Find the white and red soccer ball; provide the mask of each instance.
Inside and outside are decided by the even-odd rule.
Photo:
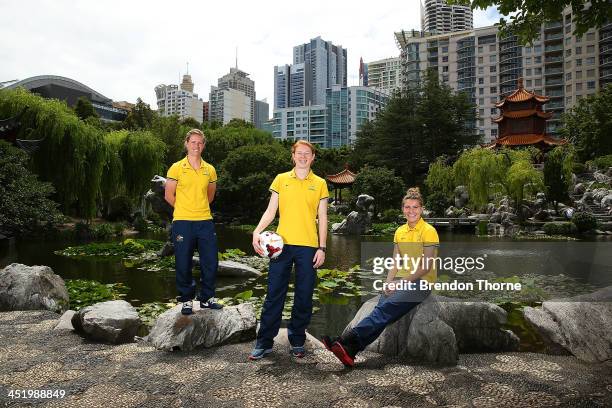
[[[277,258],[282,252],[283,247],[284,243],[282,237],[276,233],[271,231],[265,231],[260,234],[260,245],[264,252],[263,256],[268,258],[273,259]]]

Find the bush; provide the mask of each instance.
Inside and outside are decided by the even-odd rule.
[[[543,228],[547,235],[571,235],[576,233],[577,231],[576,225],[572,222],[549,222],[544,224]]]
[[[355,182],[352,186],[352,191],[356,194],[367,194],[373,197],[375,201],[375,212],[381,212],[386,209],[397,209],[401,204],[401,200],[406,191],[404,183],[400,177],[396,177],[393,170],[390,170],[384,167],[370,167],[366,165],[362,169],[356,178]]]
[[[0,141],[0,230],[11,235],[18,235],[35,229],[44,225],[51,226],[61,221],[61,215],[57,208],[58,204],[48,198],[55,192],[51,184],[39,181],[36,175],[32,174],[27,167],[29,156],[24,152],[3,141]]]
[[[581,174],[587,172],[588,170],[586,165],[582,163],[575,162],[572,166],[572,172],[575,174]]]
[[[115,233],[115,229],[113,225],[108,223],[104,223],[102,224],[96,225],[91,228],[91,234],[93,239],[106,239],[112,237]]]
[[[605,156],[601,156],[596,158],[591,161],[587,162],[587,164],[600,170],[607,170],[607,168],[612,167],[612,155],[607,155]]]
[[[134,219],[133,223],[133,227],[139,232],[146,232],[149,230],[149,226],[147,221],[141,216],[139,215]]]
[[[110,221],[123,221],[129,219],[131,211],[131,203],[128,197],[123,195],[119,195],[111,199],[109,203],[108,214],[107,219]]]
[[[400,210],[396,209],[386,209],[388,210],[384,210],[380,219],[383,223],[397,223],[402,213]]]
[[[425,207],[432,212],[435,216],[444,216],[445,211],[451,204],[451,202],[446,194],[440,191],[434,191],[426,196],[426,200]]]
[[[597,221],[595,217],[591,213],[583,212],[575,212],[572,217],[572,222],[576,227],[578,231],[582,233],[597,228]]]

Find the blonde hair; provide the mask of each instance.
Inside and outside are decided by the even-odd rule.
[[[423,206],[423,200],[422,196],[418,187],[412,187],[407,190],[407,191],[402,201],[402,206],[404,205],[407,200],[411,199],[419,201],[420,205]]]
[[[307,141],[303,140],[298,140],[292,145],[291,149],[291,153],[294,154],[296,150],[299,145],[303,145],[309,147],[313,155],[316,153],[316,149],[314,145]]]
[[[185,139],[185,143],[188,143],[191,136],[195,134],[200,136],[205,144],[206,142],[206,138],[204,134],[201,130],[197,129],[191,129],[191,130],[187,132]]]

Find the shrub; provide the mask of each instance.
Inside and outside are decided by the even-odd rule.
[[[109,203],[108,214],[107,218],[111,221],[127,220],[130,216],[131,210],[131,203],[128,197],[123,195],[115,197],[111,199]]]
[[[575,226],[580,233],[585,232],[597,228],[597,221],[595,217],[591,213],[583,212],[575,212],[572,217],[572,221]]]
[[[375,208],[376,212],[380,212],[386,209],[392,208],[394,209],[400,207],[402,198],[406,191],[404,183],[402,179],[394,175],[394,171],[383,167],[374,167],[364,166],[356,178],[355,182],[352,186],[352,191],[356,194],[367,194],[373,197],[375,201]]]
[[[91,234],[93,239],[105,239],[109,238],[115,234],[115,229],[113,225],[108,223],[104,223],[102,224],[96,225],[91,228]]]
[[[575,162],[572,166],[572,172],[576,174],[581,174],[587,172],[588,170],[586,165],[582,163]]]
[[[604,155],[606,156],[601,156],[596,158],[591,161],[590,161],[586,163],[598,169],[603,170],[607,170],[607,168],[612,167],[612,155]]]
[[[440,191],[434,191],[427,195],[426,200],[425,207],[432,212],[435,216],[444,216],[445,211],[451,204],[451,202],[446,194]]]
[[[547,235],[571,235],[576,233],[577,231],[576,225],[572,222],[549,222],[544,224],[543,228]]]
[[[383,211],[382,215],[380,220],[384,223],[397,223],[399,218],[402,214],[401,210],[395,209],[388,209]]]
[[[139,232],[146,232],[149,230],[149,226],[147,221],[141,216],[139,215],[134,219],[133,223],[133,227]]]

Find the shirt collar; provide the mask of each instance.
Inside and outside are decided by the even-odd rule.
[[[412,231],[419,230],[422,228],[425,223],[425,222],[422,217],[421,217],[413,229],[406,222],[407,229],[408,231]]]
[[[184,168],[192,168],[191,164],[189,163],[188,156],[185,157],[185,158],[181,160],[181,166]],[[204,168],[205,162],[200,156],[200,169]]]
[[[299,179],[297,176],[296,172],[295,167],[291,170],[290,175],[290,177],[294,178]],[[310,169],[308,174],[305,179],[308,180],[312,180],[313,174],[313,173],[312,169]]]

